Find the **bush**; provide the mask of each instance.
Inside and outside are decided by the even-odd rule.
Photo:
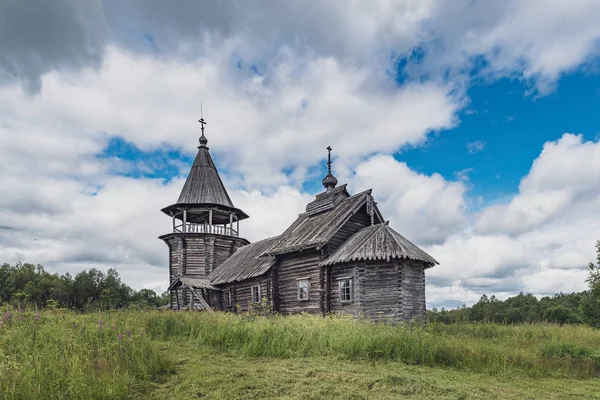
[[[567,308],[559,305],[546,309],[543,315],[544,320],[548,322],[557,323],[561,325],[566,324],[581,323],[581,319],[579,315]]]

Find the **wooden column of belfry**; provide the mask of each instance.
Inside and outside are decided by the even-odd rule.
[[[197,154],[177,202],[161,210],[173,219],[173,231],[160,237],[169,247],[174,255],[169,258],[169,266],[170,284],[183,277],[192,286],[188,287],[184,285],[175,290],[181,295],[171,297],[171,309],[198,309],[207,308],[201,303],[206,302],[210,308],[220,308],[221,294],[217,288],[211,286],[206,277],[239,248],[250,243],[245,239],[241,238],[239,232],[239,221],[249,217],[234,206],[221,180],[210,154],[205,133],[206,120],[200,118],[201,132]],[[237,231],[233,231],[234,218],[237,223]]]

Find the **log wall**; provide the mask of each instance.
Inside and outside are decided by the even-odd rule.
[[[402,276],[401,269],[392,262],[386,263],[385,261],[364,263],[358,267],[358,272],[359,278],[356,292],[359,293],[361,315],[367,318],[377,320],[386,320],[397,321],[402,319],[402,295],[401,290]]]
[[[321,260],[321,253],[315,250],[307,250],[302,252],[297,252],[289,256],[280,256],[277,267],[277,284],[276,282],[277,292],[276,311],[285,314],[290,314],[303,312],[314,313],[321,313],[321,296],[323,295],[320,284],[321,280],[319,264]],[[298,300],[297,289],[297,283],[300,278],[307,278],[310,282],[310,291],[308,300]]]
[[[426,311],[425,296],[425,269],[422,263],[411,261],[372,261],[368,262],[359,262],[330,266],[329,274],[331,282],[328,296],[329,312],[342,312],[371,319],[395,322],[425,322]],[[339,287],[340,278],[353,277],[353,303],[342,303],[340,298]]]
[[[403,307],[404,317],[406,321],[426,323],[425,283],[425,277],[424,264],[412,261],[404,261],[403,266],[404,275],[402,283],[403,299]]]
[[[358,316],[362,313],[360,308],[361,302],[360,291],[357,290],[357,285],[359,281],[358,268],[356,265],[335,265],[330,267],[330,273],[328,274],[330,277],[329,307],[329,311],[334,312],[342,312]],[[352,278],[353,300],[351,303],[341,302],[339,287],[340,279],[349,277]]]
[[[165,242],[169,248],[169,266],[170,284],[178,277],[185,276],[196,278],[204,278],[211,272],[220,265],[240,247],[249,244],[247,240],[242,238],[223,235],[208,234],[200,233],[172,233],[161,237]],[[184,290],[179,290],[180,298],[180,306],[182,307],[189,302],[189,292]],[[177,300],[174,293],[171,294],[171,308],[177,309]]]
[[[228,284],[223,284],[218,287],[223,290],[220,292],[221,302],[224,311],[236,312],[238,311],[243,312],[248,311],[251,309],[258,310],[257,305],[252,302],[252,296],[251,287],[259,284],[261,288],[261,298],[265,298],[268,306],[270,306],[272,299],[270,274],[265,274],[265,275],[240,282],[236,282]],[[229,308],[225,306],[225,292],[230,290],[232,298],[232,304]]]

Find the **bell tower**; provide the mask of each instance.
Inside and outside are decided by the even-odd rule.
[[[203,117],[199,120],[202,133],[199,141],[198,152],[177,202],[162,209],[173,221],[172,232],[159,237],[167,244],[169,251],[169,266],[171,301],[171,309],[186,309],[219,307],[219,296],[216,288],[211,286],[207,276],[239,248],[250,242],[240,236],[239,221],[248,218],[247,214],[234,206],[223,184],[207,147],[208,141],[204,133],[206,122]]]

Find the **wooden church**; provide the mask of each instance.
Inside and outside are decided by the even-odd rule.
[[[331,174],[331,148],[328,147],[328,173],[322,181],[324,188],[289,227],[279,235],[252,243],[240,236],[239,221],[250,217],[233,205],[210,155],[204,131],[205,122],[201,118],[202,130],[198,152],[177,202],[161,210],[173,220],[172,232],[159,237],[168,245],[171,303],[171,309],[200,309],[238,312],[261,307],[283,314],[304,312],[324,314],[332,312],[342,312],[374,319],[382,318],[394,321],[425,321],[425,270],[438,264],[436,260],[391,228],[380,212],[370,190],[351,195],[345,185],[337,186],[338,180]]]

